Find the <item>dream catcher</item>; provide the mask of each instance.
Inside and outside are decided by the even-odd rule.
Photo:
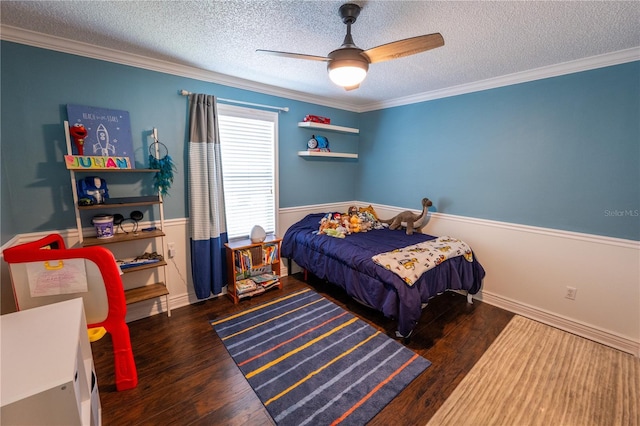
[[[168,147],[159,141],[156,128],[153,128],[153,135],[154,141],[149,148],[149,167],[152,169],[160,169],[154,176],[154,189],[164,196],[168,195],[168,190],[173,182],[174,178],[173,174],[176,168],[168,154]]]

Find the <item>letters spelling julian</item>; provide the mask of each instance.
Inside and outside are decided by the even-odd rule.
[[[91,156],[83,156],[65,155],[66,169],[76,169],[80,168],[91,169],[103,169],[107,168],[118,169],[131,169],[130,158],[128,157]]]

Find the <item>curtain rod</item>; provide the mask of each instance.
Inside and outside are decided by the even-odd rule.
[[[236,104],[252,106],[273,109],[280,111],[288,112],[290,108],[286,107],[281,107],[259,104],[253,103],[222,98],[216,98],[217,100],[222,102]],[[183,96],[188,96],[194,93],[185,90],[181,90],[180,93]]]

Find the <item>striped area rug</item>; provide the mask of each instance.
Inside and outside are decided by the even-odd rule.
[[[640,425],[640,358],[516,315],[427,424],[431,426],[454,425],[515,425],[622,426]]]
[[[236,363],[274,420],[279,425],[323,425],[336,424],[363,425],[372,418],[431,363],[312,290],[306,289],[280,298],[212,322],[212,325]]]

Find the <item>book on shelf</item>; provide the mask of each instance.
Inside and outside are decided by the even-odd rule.
[[[264,288],[259,286],[255,289],[251,291],[246,292],[241,294],[238,294],[238,297],[241,298],[250,297],[259,294],[263,293],[267,290]]]
[[[235,264],[237,272],[244,272],[252,269],[253,262],[252,255],[251,251],[247,249],[242,249],[244,250],[239,250],[235,252]]]
[[[269,244],[263,246],[263,263],[266,264],[271,264],[275,262],[278,258],[278,245],[276,244]]]
[[[237,280],[235,283],[236,294],[240,297],[245,297],[258,294],[278,284],[279,282],[279,276],[271,273],[261,273],[263,274],[255,275],[250,277]]]
[[[279,277],[277,275],[270,273],[264,273],[259,275],[253,276],[251,278],[256,284],[264,286],[278,281]]]
[[[279,280],[273,280],[275,281],[271,281],[264,283],[262,283],[258,286],[262,287],[263,290],[267,290],[279,284]]]
[[[262,265],[264,266],[253,268],[250,272],[250,276],[254,276],[261,275],[267,273],[272,273],[272,269],[270,265]]]
[[[255,290],[259,287],[257,285],[252,279],[246,278],[247,279],[242,279],[235,282],[236,293],[239,294],[244,294]]]

